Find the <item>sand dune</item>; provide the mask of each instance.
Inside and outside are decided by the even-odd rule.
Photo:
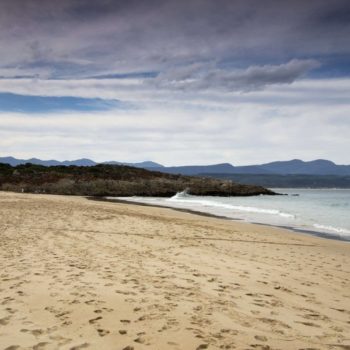
[[[198,216],[165,209],[92,201],[78,197],[52,196],[0,193],[0,350],[33,349],[38,350],[61,349],[109,349],[113,350],[170,349],[186,350],[209,349],[350,349],[350,244],[310,237],[273,228]]]

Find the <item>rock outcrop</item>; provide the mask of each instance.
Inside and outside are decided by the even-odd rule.
[[[29,164],[13,167],[6,164],[0,164],[0,190],[21,192],[97,196],[153,196],[170,197],[179,192],[186,190],[189,194],[198,195],[225,196],[234,196],[273,195],[277,193],[260,186],[238,184],[228,180],[223,180],[201,177],[167,174],[133,167],[116,165],[99,165],[86,167],[82,166],[52,166],[48,167]]]

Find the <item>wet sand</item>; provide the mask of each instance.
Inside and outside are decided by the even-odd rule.
[[[118,203],[98,202],[76,197],[0,193],[0,350],[33,349],[37,350],[58,349],[150,349],[179,349],[350,349],[350,244],[303,235],[276,228],[230,221],[166,209]]]

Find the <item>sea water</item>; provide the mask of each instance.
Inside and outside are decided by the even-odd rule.
[[[150,204],[167,206],[177,208],[188,209],[230,218],[243,220],[248,222],[265,224],[290,228],[308,233],[346,241],[350,241],[350,189],[271,189],[275,192],[285,194],[280,196],[268,196],[264,195],[248,197],[231,197],[197,196],[190,195],[185,192],[181,192],[170,198],[146,197],[117,197],[119,199]]]

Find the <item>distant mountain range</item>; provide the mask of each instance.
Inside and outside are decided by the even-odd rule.
[[[350,175],[350,165],[338,165],[328,160],[319,159],[312,161],[304,161],[297,159],[287,161],[278,161],[259,165],[241,166],[234,166],[228,163],[198,166],[186,166],[166,167],[158,163],[147,161],[136,163],[126,163],[114,161],[103,162],[102,164],[125,165],[172,174],[193,175],[228,174],[236,174],[285,175],[334,175],[343,176]],[[86,158],[71,161],[41,160],[36,158],[26,159],[17,159],[13,157],[0,157],[0,163],[6,163],[15,166],[21,164],[29,163],[50,166],[65,165],[92,166],[98,163]]]
[[[154,166],[153,170],[170,173],[177,173],[189,175],[221,174],[241,174],[288,175],[340,175],[338,176],[350,175],[350,165],[338,165],[328,160],[321,159],[307,162],[297,159],[287,161],[278,161],[259,165],[241,166],[234,166],[228,163],[204,166],[189,166],[167,167],[158,168]]]
[[[11,157],[0,157],[0,163],[10,164],[12,166],[16,166],[22,164],[29,163],[46,166],[57,166],[61,165],[68,166],[72,165],[81,166],[93,166],[99,164],[122,165],[126,165],[141,168],[153,168],[155,167],[160,168],[164,167],[162,165],[151,161],[146,161],[138,163],[126,163],[114,161],[109,161],[101,163],[98,163],[92,160],[85,158],[69,161],[45,160],[41,160],[36,158],[24,159],[19,159],[9,156]]]

